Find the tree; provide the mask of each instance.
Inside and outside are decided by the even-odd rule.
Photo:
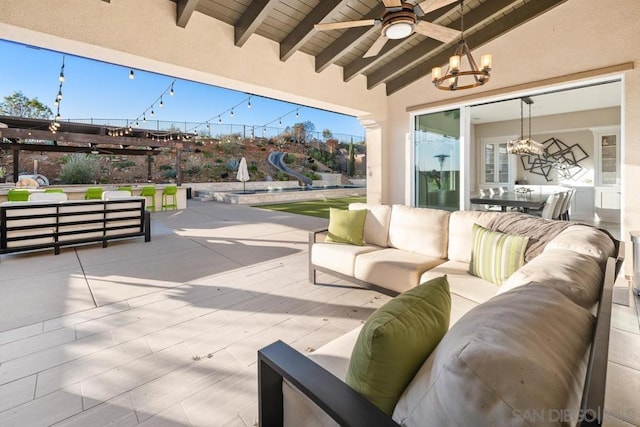
[[[331,130],[329,129],[325,129],[322,131],[322,135],[325,140],[333,138],[333,135]]]
[[[37,97],[32,99],[26,97],[21,91],[13,92],[13,95],[4,97],[4,102],[0,104],[0,114],[10,116],[26,118],[49,119],[53,118],[53,113],[50,108],[39,101]]]
[[[294,135],[299,142],[305,142],[313,138],[313,134],[315,131],[315,124],[309,120],[304,122],[300,122],[293,125],[293,129]]]
[[[349,167],[348,172],[349,176],[354,176],[355,172],[355,160],[354,147],[353,140],[352,137],[349,145],[349,149],[348,153],[349,157]]]

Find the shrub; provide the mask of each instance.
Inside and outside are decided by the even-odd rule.
[[[65,157],[65,161],[62,166],[60,176],[62,183],[67,184],[89,184],[94,182],[98,165],[97,158],[80,153],[76,153]]]
[[[284,162],[287,164],[293,164],[297,158],[295,154],[291,153],[287,153],[287,154],[284,158]]]
[[[314,163],[310,164],[309,168],[313,171],[317,171],[318,167],[318,165]]]
[[[113,162],[111,167],[121,170],[123,170],[127,168],[136,166],[136,162],[129,160],[126,160],[122,161]]]
[[[277,181],[288,181],[289,179],[289,177],[285,172],[281,171],[277,171],[274,175],[274,179]]]
[[[320,180],[321,178],[321,176],[312,172],[308,172],[304,175],[312,180]]]
[[[159,166],[159,170],[164,171],[168,170],[172,170],[173,168],[172,166],[167,164],[164,164]]]
[[[239,165],[239,161],[233,157],[226,162],[226,167],[229,171],[233,171],[237,170]]]
[[[175,170],[171,169],[167,169],[169,170],[165,170],[164,173],[165,178],[175,178],[177,174]]]

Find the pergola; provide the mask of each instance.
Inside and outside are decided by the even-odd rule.
[[[195,135],[176,131],[150,131],[146,129],[69,122],[61,121],[55,132],[51,130],[51,120],[14,117],[8,116],[0,116],[0,149],[7,151],[11,150],[13,154],[13,176],[17,177],[19,173],[19,157],[21,151],[57,152],[118,155],[147,156],[148,173],[151,177],[152,156],[159,154],[164,149],[175,149],[176,182],[180,186],[182,181],[181,164],[181,153],[184,148],[195,145],[192,140]]]

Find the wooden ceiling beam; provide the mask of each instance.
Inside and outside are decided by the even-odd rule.
[[[280,44],[280,60],[285,61],[291,57],[302,45],[312,37],[315,32],[314,25],[320,22],[328,16],[346,0],[322,0],[296,27],[292,32],[288,34]]]
[[[408,69],[418,63],[426,57],[434,50],[442,46],[442,42],[429,38],[419,44],[406,51],[402,56],[380,68],[367,76],[367,87],[370,89],[392,78],[403,71]],[[513,4],[515,0],[494,0],[484,3],[472,10],[467,12],[464,17],[466,30],[465,35],[470,30],[486,21]],[[451,51],[445,49],[447,57],[453,53],[457,40],[451,43]],[[450,28],[455,28],[460,29],[460,17],[450,25]]]
[[[343,81],[348,81],[372,67],[390,55],[414,37],[415,33],[406,38],[398,40],[388,40],[379,54],[375,56],[366,58],[362,57],[355,60],[345,66],[343,70]],[[430,12],[420,19],[436,23],[449,15],[458,8],[458,4],[452,4],[438,10]]]
[[[315,72],[321,72],[334,62],[350,48],[359,42],[363,38],[375,30],[379,30],[379,24],[374,26],[353,28],[349,29],[315,57]],[[378,3],[370,12],[362,17],[361,20],[375,19],[379,18],[383,15],[385,8],[382,3]]]
[[[502,16],[475,33],[465,37],[468,45],[471,50],[479,47],[548,11],[567,1],[568,0],[538,0],[534,2],[528,2],[508,14]],[[391,95],[428,74],[430,74],[432,68],[446,63],[451,52],[444,51],[402,74],[386,83],[386,87],[387,95]],[[493,2],[487,2],[482,5],[486,5]]]
[[[185,28],[193,13],[199,1],[200,0],[177,0],[177,17],[176,22],[179,27]]]
[[[244,13],[240,18],[234,28],[235,46],[241,47],[257,29],[274,7],[278,4],[278,0],[253,0]]]

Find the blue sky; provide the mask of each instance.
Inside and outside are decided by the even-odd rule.
[[[160,107],[157,99],[170,85],[175,78],[135,69],[135,79],[128,79],[130,68],[105,63],[65,54],[63,94],[60,110],[61,119],[134,119],[146,111],[146,119],[179,122],[205,122],[213,118],[211,124],[217,124],[219,114],[224,124],[264,125],[273,121],[269,126],[277,127],[281,117],[282,127],[309,120],[314,123],[318,132],[328,128],[335,134],[363,136],[365,131],[354,117],[339,114],[257,96],[251,96],[251,109],[247,108],[247,100],[250,94],[184,80],[176,80],[174,84],[175,95],[170,97],[168,91],[162,98],[165,107]],[[28,98],[36,98],[56,112],[53,102],[58,91],[59,77],[63,54],[6,41],[0,39],[0,56],[3,60],[0,82],[0,99],[21,90]],[[232,118],[227,110],[239,103]],[[153,102],[154,117],[150,117],[150,108]]]

